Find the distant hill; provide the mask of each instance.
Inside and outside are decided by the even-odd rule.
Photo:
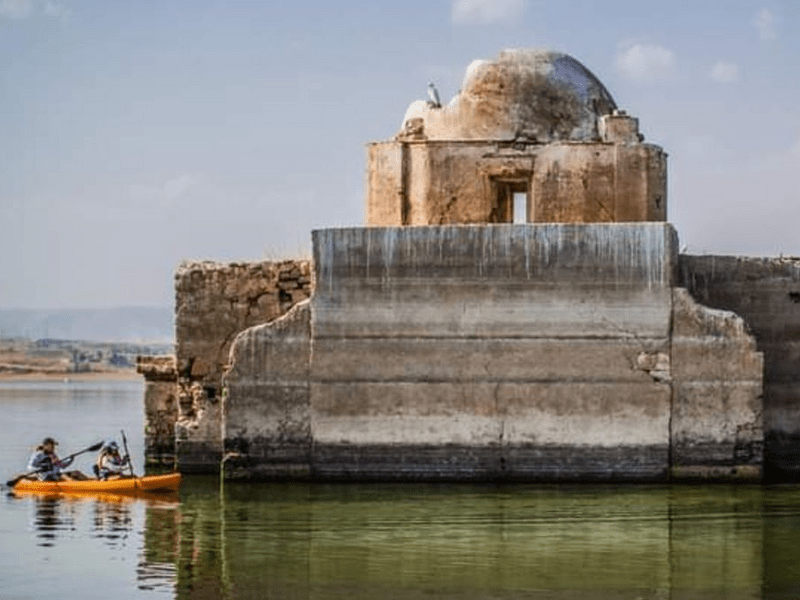
[[[0,338],[22,337],[32,339],[46,338],[111,342],[154,343],[161,344],[174,342],[174,324],[172,307],[120,307],[119,308],[95,309],[32,310],[22,309],[0,309]]]

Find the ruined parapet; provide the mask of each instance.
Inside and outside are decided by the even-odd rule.
[[[173,465],[175,461],[175,426],[178,416],[177,391],[177,370],[174,356],[138,356],[137,361],[137,372],[143,375],[145,380],[144,405],[144,451],[146,463],[152,465]]]
[[[706,255],[702,256],[680,255],[680,273],[681,285],[687,288],[695,300],[707,306],[734,312],[743,318],[755,338],[758,350],[764,355],[763,386],[764,474],[766,480],[800,480],[800,347],[800,258],[794,257],[767,258]]]
[[[673,401],[671,425],[671,476],[676,479],[706,479],[719,477],[730,478],[760,479],[762,475],[763,451],[763,354],[757,350],[755,338],[750,334],[743,319],[732,312],[708,308],[697,303],[685,288],[675,288],[673,294],[673,317],[671,375],[673,390]]]
[[[176,424],[176,443],[177,465],[180,470],[217,472],[222,457],[221,414],[222,376],[227,367],[230,348],[235,336],[249,327],[276,319],[297,303],[309,297],[312,289],[311,269],[309,260],[289,260],[278,262],[269,261],[245,263],[184,262],[175,273],[176,297],[176,346],[178,417]]]
[[[235,339],[231,352],[231,366],[225,377],[226,395],[223,401],[224,418],[223,423],[224,452],[223,473],[228,478],[256,478],[309,475],[310,471],[312,441],[309,390],[309,370],[311,345],[309,301],[304,301],[294,307],[285,315],[271,322],[245,330]]]
[[[589,70],[573,58],[561,53],[532,50],[505,51],[495,61],[476,61],[468,70],[461,90],[447,106],[436,106],[420,100],[411,104],[399,133],[391,140],[368,144],[367,224],[380,226],[507,223],[666,221],[667,209],[666,153],[657,145],[643,143],[637,119],[618,109],[607,90]]]

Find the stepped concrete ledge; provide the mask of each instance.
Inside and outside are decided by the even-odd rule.
[[[226,476],[234,478],[293,477],[364,480],[603,480],[638,481],[701,476],[760,477],[762,441],[759,370],[762,358],[740,319],[702,308],[675,285],[678,255],[676,231],[667,223],[547,224],[326,229],[313,232],[315,287],[309,302],[274,322],[245,331],[233,342],[223,415]],[[728,359],[750,368],[734,377],[721,366]],[[680,360],[676,369],[673,332],[678,315]]]

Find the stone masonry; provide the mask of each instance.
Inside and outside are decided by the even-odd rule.
[[[137,372],[143,375],[145,379],[144,410],[145,416],[144,423],[145,455],[146,463],[152,465],[173,465],[175,461],[175,424],[178,418],[177,387],[177,373],[174,356],[139,356],[137,360]]]
[[[176,290],[176,323],[177,417],[175,425],[176,465],[184,472],[218,472],[222,454],[220,402],[223,394],[222,376],[228,365],[229,350],[234,337],[246,328],[275,319],[289,310],[291,306],[308,298],[312,289],[310,263],[306,260],[288,260],[277,262],[269,261],[246,263],[184,262],[175,274]]]

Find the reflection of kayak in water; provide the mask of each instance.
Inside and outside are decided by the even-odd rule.
[[[125,477],[105,480],[89,479],[83,480],[43,481],[22,479],[15,484],[13,488],[14,492],[67,493],[88,493],[137,494],[145,492],[174,492],[178,490],[181,480],[181,473],[168,473],[170,474],[135,477]]]
[[[34,497],[46,500],[65,500],[69,501],[96,500],[106,503],[125,503],[143,500],[149,503],[154,503],[162,505],[175,504],[179,502],[179,495],[174,490],[121,492],[95,491],[53,491],[21,490],[15,488],[11,493],[17,498],[28,497]]]

